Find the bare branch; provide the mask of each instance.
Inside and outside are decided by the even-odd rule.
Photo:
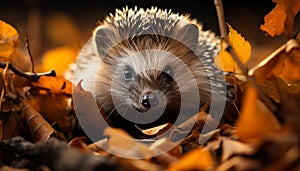
[[[225,17],[223,7],[222,0],[214,0],[215,5],[218,17],[220,33],[221,35],[221,39],[226,51],[231,54],[232,57],[239,67],[244,75],[246,76],[248,81],[257,91],[260,98],[266,105],[270,110],[270,111],[274,113],[278,113],[278,109],[276,105],[262,92],[258,85],[253,77],[248,75],[248,70],[243,64],[235,52],[228,39],[228,35],[225,22]]]
[[[38,82],[39,78],[42,76],[56,76],[56,74],[54,70],[48,71],[50,72],[40,73],[27,73],[22,71],[14,66],[13,64],[9,63],[8,64],[8,69],[9,69],[17,75],[18,75],[27,79],[33,82]],[[5,68],[7,64],[6,62],[0,62],[0,68]]]

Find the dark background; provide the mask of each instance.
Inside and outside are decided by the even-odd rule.
[[[202,23],[205,29],[210,29],[219,34],[217,17],[213,0],[203,0],[199,1],[185,0],[180,1],[168,0],[106,0],[104,1],[90,0],[27,0],[23,1],[19,0],[8,0],[0,4],[0,18],[14,26],[19,31],[21,38],[30,32],[28,25],[27,25],[29,13],[34,9],[39,9],[41,20],[40,24],[43,25],[44,18],[56,11],[62,12],[72,17],[76,23],[82,35],[82,42],[86,41],[94,27],[97,25],[97,22],[103,20],[105,16],[111,12],[114,13],[115,8],[121,8],[127,5],[129,7],[147,7],[156,6],[160,8],[172,9],[173,12],[186,13],[190,13],[192,18],[195,18]],[[224,0],[223,2],[226,20],[230,25],[244,36],[252,45],[252,56],[256,59],[254,62],[262,58],[270,53],[287,40],[284,36],[280,36],[273,38],[267,36],[258,28],[263,22],[263,17],[271,11],[276,5],[270,0]],[[44,37],[41,51],[45,51],[53,46]],[[298,17],[295,21],[299,20],[299,14]]]

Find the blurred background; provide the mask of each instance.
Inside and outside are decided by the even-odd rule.
[[[219,36],[217,16],[213,0],[204,0],[196,2],[191,0],[173,1],[175,0],[106,0],[102,1],[92,0],[14,0],[1,1],[0,10],[0,19],[10,24],[17,29],[20,35],[20,46],[24,48],[26,34],[27,35],[32,55],[37,63],[41,62],[47,52],[58,47],[70,47],[78,50],[85,42],[91,34],[92,30],[96,27],[98,22],[102,20],[110,13],[114,13],[115,8],[122,8],[127,5],[129,7],[147,7],[156,6],[160,8],[172,9],[173,12],[186,13],[190,13],[191,17],[196,19],[203,24],[204,29],[209,29],[215,32]],[[271,11],[276,5],[270,0],[243,0],[223,0],[226,21],[235,29],[245,37],[252,45],[252,54],[249,66],[253,65],[268,55],[286,41],[285,36],[279,36],[274,38],[267,36],[259,28],[263,21],[263,17]],[[78,52],[72,50],[68,53],[75,54]],[[299,21],[299,14],[294,22]]]

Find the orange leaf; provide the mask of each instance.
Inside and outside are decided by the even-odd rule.
[[[72,89],[73,85],[70,81],[66,80],[63,76],[49,77],[51,76],[41,76],[38,82],[34,83],[34,82],[31,83],[33,86],[41,88],[50,90],[52,93],[59,94],[63,93],[64,94],[71,96],[72,94]]]
[[[261,30],[266,31],[269,35],[274,36],[282,34],[285,30],[286,35],[289,37],[292,35],[293,31],[294,18],[300,9],[300,1],[298,0],[273,0],[273,2],[277,3],[277,4],[273,10],[268,14],[264,17],[265,24],[261,25]]]
[[[251,47],[250,43],[243,38],[240,34],[229,25],[228,24],[229,30],[229,32],[228,39],[234,50],[239,57],[242,63],[246,63],[249,59],[251,55]],[[235,72],[240,69],[239,68],[238,66],[232,58],[230,54],[226,51],[224,46],[222,46],[222,50],[219,54],[215,59],[216,66],[220,69],[221,69],[227,72]]]
[[[191,170],[209,170],[213,168],[215,164],[213,159],[210,153],[207,149],[202,148],[198,148],[189,152],[183,156],[181,158],[179,161],[173,164],[172,163],[168,169],[168,171],[172,171]]]
[[[259,83],[263,83],[266,79],[272,77],[270,76],[278,77],[282,78],[287,84],[295,84],[300,82],[300,68],[299,70],[300,62],[300,48],[299,44],[296,39],[290,39],[289,41],[276,50],[266,58],[250,70],[249,70],[248,74],[251,76],[254,76],[255,80]]]
[[[279,130],[281,126],[277,120],[274,116],[266,107],[262,102],[258,100],[258,95],[256,89],[249,85],[246,92],[244,101],[242,106],[241,115],[237,122],[236,129],[236,135],[243,141],[252,141],[263,136],[268,133],[274,132]]]
[[[300,83],[300,47],[298,48],[296,50],[296,48],[292,50],[289,56],[289,57],[286,58],[284,62],[284,67],[280,75],[280,76],[287,84],[291,84]],[[291,56],[292,55],[294,56]]]
[[[0,57],[8,58],[14,53],[15,49],[18,45],[19,41],[19,35],[15,28],[5,22],[1,20],[0,21]]]

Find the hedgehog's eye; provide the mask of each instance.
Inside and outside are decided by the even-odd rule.
[[[128,65],[125,69],[124,74],[124,80],[126,81],[130,81],[134,79],[135,75],[133,68],[129,66]]]
[[[167,67],[166,65],[163,71],[165,73],[172,77],[173,76],[173,72],[171,66],[167,65]]]

